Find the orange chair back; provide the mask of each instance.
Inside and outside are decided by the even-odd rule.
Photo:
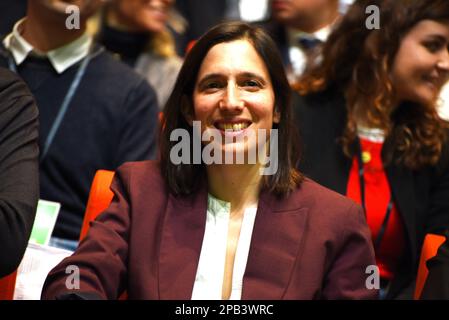
[[[85,237],[89,228],[90,222],[94,220],[99,214],[107,208],[112,200],[113,196],[113,192],[109,189],[114,176],[114,172],[106,170],[98,170],[95,175],[91,188],[81,231],[80,236],[80,241]]]
[[[80,235],[80,241],[85,237],[88,231],[91,221],[95,220],[96,217],[108,207],[113,198],[113,192],[109,189],[114,176],[114,172],[106,170],[98,170],[95,175],[91,188],[84,218],[83,223],[82,229]],[[127,300],[127,294],[125,291],[119,298],[119,300]]]
[[[427,260],[428,260],[436,255],[439,247],[442,245],[445,240],[444,236],[433,234],[427,234],[424,240],[420,258],[417,277],[416,281],[416,285],[414,295],[414,299],[417,300],[420,298],[424,285],[428,275],[428,270],[426,264]]]
[[[107,208],[112,200],[113,196],[110,186],[114,175],[114,171],[98,170],[94,178],[90,192],[82,228],[80,236],[80,240],[84,238],[87,233],[89,227],[89,223],[95,219],[99,214]],[[9,275],[0,279],[0,300],[12,300],[13,298],[17,274],[17,270]]]
[[[13,300],[15,286],[17,274],[17,270],[15,271],[9,275],[2,278],[0,278],[0,300]]]

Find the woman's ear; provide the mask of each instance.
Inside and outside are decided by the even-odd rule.
[[[187,123],[191,126],[193,126],[194,115],[193,114],[193,109],[191,105],[191,102],[188,96],[187,95],[183,95],[181,99],[181,111]]]

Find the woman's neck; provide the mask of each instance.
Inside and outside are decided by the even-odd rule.
[[[207,166],[207,170],[209,191],[213,196],[221,200],[226,201],[231,203],[231,212],[242,212],[244,208],[256,205],[258,200],[262,176],[259,171],[260,165],[235,165],[211,165]]]

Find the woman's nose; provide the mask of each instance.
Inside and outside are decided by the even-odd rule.
[[[223,96],[223,97],[220,102],[220,108],[224,110],[240,110],[243,108],[244,104],[242,100],[241,99],[240,94],[238,88],[234,85],[229,84]]]
[[[445,51],[440,58],[437,64],[438,68],[447,72],[449,72],[449,49],[447,50],[445,50]]]

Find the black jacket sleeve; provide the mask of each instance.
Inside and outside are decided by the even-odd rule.
[[[39,195],[38,172],[38,110],[33,98],[26,85],[14,74],[5,69],[0,69],[0,249],[0,278],[12,272],[18,267],[26,248],[34,220]]]

